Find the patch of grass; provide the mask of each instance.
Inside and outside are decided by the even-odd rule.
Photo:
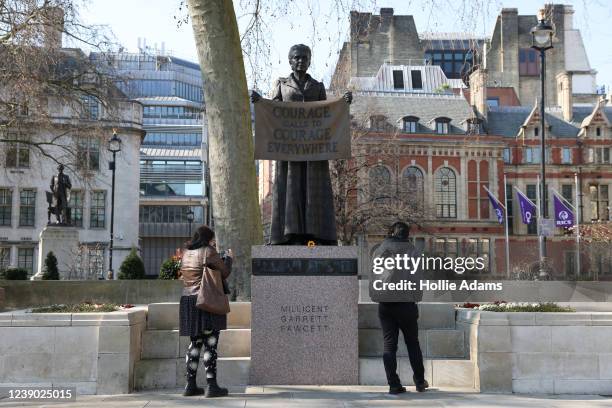
[[[47,306],[43,307],[33,308],[30,313],[71,313],[112,312],[119,310],[119,306],[115,304],[103,304],[83,303],[78,304],[73,304],[65,305],[63,304]]]

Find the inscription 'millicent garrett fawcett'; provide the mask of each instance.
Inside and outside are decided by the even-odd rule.
[[[328,313],[329,309],[329,305],[281,305],[280,325],[279,329],[281,333],[307,334],[312,333],[319,333],[328,332],[331,324]]]

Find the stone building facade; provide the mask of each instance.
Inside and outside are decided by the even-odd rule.
[[[82,115],[51,96],[47,102],[50,120],[48,128],[26,127],[5,129],[9,137],[13,135],[20,140],[49,143],[43,151],[27,143],[3,143],[0,159],[0,270],[12,267],[26,268],[30,274],[36,273],[40,233],[48,222],[48,206],[46,192],[50,190],[50,178],[57,173],[58,163],[46,155],[56,156],[58,162],[66,163],[65,173],[70,177],[72,184],[69,204],[73,226],[78,231],[79,243],[73,250],[73,267],[68,277],[72,279],[95,279],[105,275],[109,267],[108,258],[111,206],[111,173],[108,164],[113,156],[106,150],[114,128],[122,142],[121,151],[117,154],[115,200],[115,235],[113,261],[115,271],[132,248],[139,248],[138,223],[139,148],[144,134],[142,127],[142,105],[129,99],[117,91],[117,95],[111,100],[113,109],[107,109],[96,99],[87,100],[87,116]],[[68,146],[70,153],[65,160],[66,150],[63,146]]]
[[[537,17],[533,15],[519,15],[517,8],[504,8],[498,16],[491,37],[484,38],[464,33],[418,33],[413,16],[407,15],[395,15],[392,8],[382,8],[379,14],[352,12],[350,18],[350,40],[343,45],[331,84],[332,89],[343,89],[348,87],[351,79],[357,77],[374,77],[382,64],[399,65],[439,65],[449,79],[461,79],[467,84],[471,73],[476,67],[488,70],[489,103],[493,106],[511,104],[532,105],[539,91],[539,53],[531,48],[531,28],[537,24]],[[573,27],[573,9],[571,5],[550,4],[545,6],[544,13],[554,26],[553,49],[547,51],[547,105],[559,105],[554,80],[559,73],[565,72],[570,76],[572,89],[576,102],[593,103],[597,100],[596,72],[590,66],[580,31]]]

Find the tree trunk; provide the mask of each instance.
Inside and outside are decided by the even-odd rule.
[[[215,228],[218,246],[222,249],[233,248],[235,257],[230,285],[237,299],[250,299],[251,246],[263,242],[263,236],[258,201],[249,97],[238,28],[232,0],[187,0],[204,83],[204,95],[208,128],[210,170]]]

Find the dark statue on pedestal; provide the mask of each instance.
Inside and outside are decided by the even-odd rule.
[[[273,188],[270,245],[305,245],[312,241],[319,245],[337,245],[337,240],[333,194],[328,161],[276,161]],[[293,72],[287,78],[278,78],[272,90],[271,99],[276,101],[299,102],[326,101],[326,92],[323,83],[315,80],[307,73],[311,59],[311,51],[308,46],[300,44],[292,46],[289,52],[289,62]],[[257,92],[253,92],[250,97],[254,104],[262,98]],[[343,97],[349,105],[352,101],[352,94],[348,91]]]
[[[54,214],[56,220],[56,224],[63,225],[71,225],[70,214],[70,210],[68,206],[70,198],[70,192],[72,188],[71,182],[69,176],[63,173],[64,167],[61,163],[57,168],[59,173],[51,178],[50,186],[51,192],[46,192],[48,205],[48,224],[51,225],[51,214]]]

